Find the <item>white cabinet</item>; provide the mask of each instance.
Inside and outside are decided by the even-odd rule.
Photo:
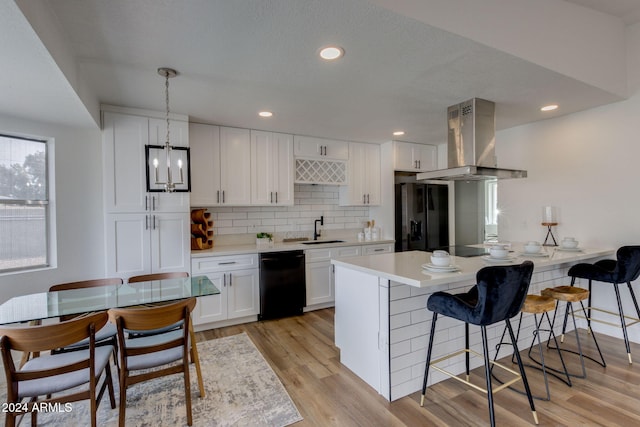
[[[394,169],[404,171],[428,171],[437,169],[437,146],[431,145],[394,141]]]
[[[324,307],[332,305],[335,300],[335,290],[332,271],[332,267],[330,263],[331,259],[350,256],[359,256],[361,253],[361,246],[348,246],[344,247],[340,247],[306,250],[305,255],[306,287],[306,297],[307,309],[313,309],[313,306],[323,304]]]
[[[394,252],[394,243],[381,243],[383,244],[378,244],[362,245],[362,255],[373,255],[383,253],[390,253]]]
[[[294,138],[294,153],[295,157],[322,159],[331,160],[347,160],[349,156],[348,147],[348,143],[344,141],[331,140],[327,139],[296,135]]]
[[[142,274],[190,270],[190,219],[188,213],[122,213],[110,214],[106,215],[107,277],[126,277]]]
[[[139,116],[106,111],[103,115],[103,150],[104,172],[104,195],[106,212],[112,213],[156,211],[161,212],[189,212],[189,193],[183,192],[167,193],[147,192],[145,145],[162,145],[166,136],[166,121]],[[188,146],[188,126],[185,121],[171,120],[171,145]]]
[[[189,129],[191,152],[192,185],[191,202],[192,206],[245,205],[251,205],[251,150],[250,131],[246,129],[224,127],[202,124],[190,123]]]
[[[352,143],[349,143],[349,157],[347,174],[348,178],[347,185],[340,188],[340,193],[339,204],[342,206],[355,206],[380,205],[381,168],[380,159],[380,149],[379,145],[364,143]]]
[[[251,201],[253,205],[273,205],[290,206],[294,204],[294,171],[293,148],[293,135],[251,130]]]
[[[220,294],[199,297],[193,316],[193,325],[199,325],[249,317],[252,320],[256,320],[259,313],[259,280],[258,257],[257,253],[247,255],[239,255],[212,257],[203,257],[193,258],[191,268],[193,275],[206,275],[220,291]]]
[[[166,193],[162,192],[148,192],[146,180],[147,169],[145,145],[163,145],[166,138],[166,120],[118,111],[103,111],[103,143],[105,219],[106,275],[125,278],[133,275],[190,270],[190,239],[189,192]],[[171,119],[170,124],[172,146],[188,146],[189,142],[187,121]]]

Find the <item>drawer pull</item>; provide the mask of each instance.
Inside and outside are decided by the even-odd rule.
[[[236,261],[232,261],[228,262],[219,262],[218,265],[229,265],[236,264]]]

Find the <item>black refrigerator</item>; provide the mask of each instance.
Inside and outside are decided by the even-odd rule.
[[[447,248],[449,244],[449,237],[448,186],[437,184],[423,184],[411,182],[396,182],[395,187],[395,252],[415,250],[430,251],[440,248]]]

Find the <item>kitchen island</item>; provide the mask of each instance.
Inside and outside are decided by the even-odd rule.
[[[465,292],[474,285],[477,271],[490,263],[482,257],[453,257],[453,263],[459,267],[459,271],[448,273],[431,273],[421,267],[430,261],[430,252],[412,251],[347,258],[331,261],[335,268],[335,344],[340,350],[340,361],[388,400],[393,401],[421,389],[432,313],[425,308],[428,296],[436,291]],[[594,262],[598,259],[613,256],[615,250],[587,248],[576,251],[563,251],[557,248],[544,248],[543,256],[525,256],[520,253],[521,245],[513,245],[512,263],[520,263],[528,259],[534,262],[534,270],[529,293],[536,293],[545,288],[567,283],[567,269],[576,262]],[[436,330],[433,359],[464,348],[464,326],[463,322],[442,320]],[[522,350],[530,345],[533,326],[533,315],[524,317],[518,344]],[[494,349],[500,338],[504,324],[488,327],[489,347]],[[457,373],[464,372],[464,357],[448,359],[447,370]],[[480,346],[480,329],[471,326],[471,347]],[[434,371],[428,381],[434,383],[448,378]],[[484,361],[472,357],[472,368],[480,366]],[[509,355],[509,346],[504,346],[499,357]]]

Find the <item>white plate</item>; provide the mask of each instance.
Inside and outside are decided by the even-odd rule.
[[[509,263],[513,262],[516,258],[517,257],[511,256],[510,256],[503,258],[496,258],[492,257],[489,255],[484,255],[486,256],[482,256],[482,259],[488,262],[495,263]]]
[[[455,265],[443,266],[436,266],[430,263],[425,263],[427,264],[422,264],[422,268],[434,272],[454,272],[459,270],[459,267]]]
[[[580,248],[567,248],[559,247],[555,249],[559,251],[570,252],[582,252],[582,249]]]
[[[522,252],[521,255],[521,256],[526,257],[548,257],[549,255],[549,254],[545,252],[531,253],[526,252]]]

